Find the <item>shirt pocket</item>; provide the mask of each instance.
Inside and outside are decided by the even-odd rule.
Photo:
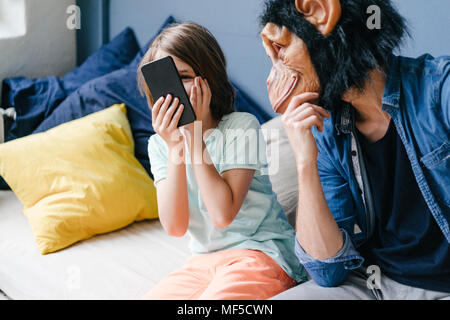
[[[448,207],[450,206],[450,197],[449,193],[450,187],[450,146],[446,141],[442,145],[431,152],[423,156],[420,160],[425,169],[424,172],[433,194],[438,200],[442,202]]]

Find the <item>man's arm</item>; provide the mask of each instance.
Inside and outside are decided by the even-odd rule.
[[[323,260],[332,257],[339,252],[343,245],[343,241],[342,234],[335,220],[328,207],[328,205],[324,196],[318,172],[317,163],[307,163],[299,162],[297,166],[299,193],[299,205],[297,211],[296,227],[298,240],[307,253],[316,259]]]
[[[298,175],[299,193],[297,217],[296,224],[299,242],[305,251],[314,258],[320,260],[332,257],[342,248],[343,242],[342,234],[329,208],[323,193],[317,166],[318,149],[312,131],[314,126],[323,131],[323,117],[330,117],[324,109],[306,102],[318,97],[315,93],[306,93],[293,98],[282,118],[283,124],[295,155]]]
[[[299,192],[299,204],[296,223],[297,235],[296,253],[300,261],[305,267],[310,275],[319,285],[329,287],[336,286],[346,279],[348,270],[359,266],[362,262],[354,248],[350,238],[345,230],[339,228],[330,209],[323,189],[318,166],[318,149],[311,129],[316,126],[319,131],[323,131],[323,117],[330,117],[325,110],[313,104],[306,102],[319,97],[315,94],[307,93],[295,97],[282,117],[283,123],[295,156],[297,165]],[[331,188],[340,186],[342,182],[330,175],[329,183]]]

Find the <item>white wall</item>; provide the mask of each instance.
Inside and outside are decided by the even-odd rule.
[[[21,76],[33,78],[54,75],[61,76],[75,67],[76,61],[76,44],[75,31],[67,28],[66,21],[69,16],[66,12],[68,6],[75,3],[75,0],[0,0],[0,28],[3,28],[0,32],[0,82],[5,78]],[[21,22],[21,12],[20,5],[11,6],[11,2],[24,2],[24,17],[25,27]]]

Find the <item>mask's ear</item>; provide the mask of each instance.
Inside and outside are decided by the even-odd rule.
[[[333,31],[341,16],[341,7],[340,0],[295,0],[295,4],[298,11],[303,14],[306,20],[315,26],[317,30],[325,36],[329,34]]]

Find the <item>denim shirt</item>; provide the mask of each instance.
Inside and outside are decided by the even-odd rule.
[[[434,58],[428,54],[415,59],[393,56],[389,57],[386,72],[386,85],[382,101],[382,109],[392,117],[398,133],[405,147],[417,183],[427,205],[446,239],[450,241],[450,57]],[[375,217],[370,189],[364,163],[355,131],[354,107],[344,102],[337,112],[333,113],[331,118],[325,120],[323,133],[313,130],[319,151],[318,160],[318,169],[323,189],[329,208],[342,232],[344,241],[343,247],[334,257],[324,260],[317,260],[306,253],[297,241],[295,249],[297,256],[313,280],[321,286],[330,287],[337,286],[345,280],[349,270],[360,267],[365,260],[356,249],[363,244],[372,236]]]

